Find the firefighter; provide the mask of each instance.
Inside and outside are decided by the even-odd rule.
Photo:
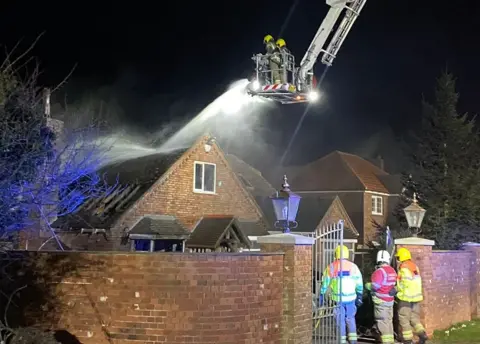
[[[338,304],[336,315],[336,320],[340,329],[341,339],[341,343],[347,343],[347,337],[350,344],[357,344],[357,337],[355,317],[357,308],[362,305],[363,291],[363,286],[362,275],[357,265],[349,260],[349,251],[347,247],[343,245],[335,248],[335,259],[323,272],[320,294],[320,306],[323,302],[324,296],[329,290],[332,301]]]
[[[371,282],[367,283],[365,287],[371,292],[374,305],[374,317],[379,331],[381,335],[381,343],[394,343],[393,314],[394,298],[396,291],[395,287],[397,280],[397,273],[390,265],[391,256],[386,250],[382,250],[377,253],[376,262],[376,268],[371,277]]]
[[[279,52],[280,52],[281,60],[280,72],[281,76],[282,83],[287,83],[287,81],[288,71],[285,69],[288,62],[288,58],[291,53],[290,52],[286,46],[286,43],[284,39],[280,38],[276,41],[276,46]]]
[[[269,61],[269,67],[271,71],[271,82],[275,84],[281,83],[281,79],[280,70],[281,60],[279,52],[275,44],[274,38],[270,35],[266,35],[264,38],[264,44],[266,49],[266,53]]]
[[[420,302],[423,301],[422,286],[422,281],[419,268],[412,260],[410,251],[404,248],[400,248],[396,254],[397,260],[399,261],[398,268],[397,289],[398,309],[399,321],[402,333],[403,343],[408,344],[412,344],[414,332],[419,338],[419,344],[424,344],[428,339],[425,329],[420,321]]]

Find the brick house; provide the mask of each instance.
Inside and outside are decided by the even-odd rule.
[[[366,244],[371,241],[375,240],[378,226],[383,226],[387,225],[392,212],[398,201],[398,197],[401,191],[400,176],[392,175],[383,170],[382,165],[378,166],[358,156],[338,151],[334,151],[322,158],[307,165],[296,169],[291,182],[296,192],[303,197],[317,195],[330,195],[330,197],[338,196],[358,233],[360,234],[358,238],[359,244]]]
[[[341,219],[344,221],[344,242],[353,251],[358,238],[359,234],[339,197],[331,194],[302,194],[299,210],[297,216],[298,227],[292,230],[292,232],[305,235],[320,229],[329,224],[336,223]],[[279,230],[274,228],[275,218],[273,207],[270,197],[276,190],[263,176],[261,172],[257,170],[236,156],[228,153],[227,159],[232,167],[246,187],[255,199],[265,215],[268,223],[270,224],[269,233],[274,234],[279,233]]]
[[[268,235],[264,214],[251,195],[231,168],[220,147],[207,135],[196,141],[191,147],[167,153],[154,154],[110,165],[99,172],[116,188],[112,193],[101,199],[93,199],[84,203],[72,214],[60,218],[52,224],[65,246],[75,250],[101,250],[182,251],[188,245],[191,232],[197,228],[203,228],[202,221],[209,221],[210,226],[217,220],[223,223],[225,217],[235,219],[229,223],[237,227],[233,230],[225,227],[217,241],[227,240],[227,236],[239,229],[247,235]],[[199,239],[197,235],[196,240],[197,246]]]

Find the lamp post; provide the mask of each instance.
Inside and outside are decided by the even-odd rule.
[[[275,225],[274,223],[275,228],[281,228],[284,233],[289,233],[291,229],[295,229],[299,224],[295,221],[297,214],[301,197],[291,191],[287,179],[286,175],[284,175],[283,180],[282,189],[271,196],[271,198],[275,214],[276,220]]]
[[[425,209],[418,205],[418,201],[414,192],[412,203],[404,209],[404,211],[408,224],[409,228],[413,229],[413,236],[417,236],[420,232],[420,228],[425,215],[426,211]]]

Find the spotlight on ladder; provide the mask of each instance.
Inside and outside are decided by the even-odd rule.
[[[319,92],[314,90],[315,91],[310,91],[308,95],[308,97],[309,101],[314,102],[312,103],[317,102],[320,97]]]

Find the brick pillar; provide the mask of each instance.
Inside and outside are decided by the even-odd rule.
[[[428,335],[432,335],[434,328],[433,329],[435,312],[432,306],[435,302],[434,295],[433,275],[432,258],[432,248],[435,244],[435,241],[416,237],[410,237],[408,238],[395,239],[395,244],[397,248],[404,247],[410,251],[412,255],[412,259],[417,265],[419,267],[422,278],[424,300],[421,305],[421,317],[422,323],[425,327]]]
[[[299,235],[289,234],[278,234],[266,236],[257,237],[262,251],[267,252],[284,252],[283,277],[284,275],[282,334],[282,344],[312,344],[312,246],[315,239]]]
[[[471,311],[471,318],[480,318],[480,243],[472,243],[470,242],[463,245],[463,248],[471,253],[470,270],[470,289]]]

